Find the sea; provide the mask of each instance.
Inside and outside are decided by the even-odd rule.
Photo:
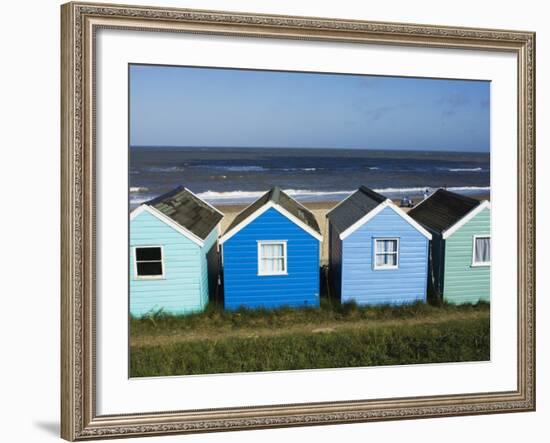
[[[378,150],[356,149],[275,148],[164,147],[145,146],[131,146],[130,150],[129,183],[130,209],[181,184],[201,198],[214,205],[249,204],[274,186],[278,186],[291,196],[301,202],[339,201],[348,196],[361,185],[365,185],[390,198],[415,198],[441,187],[467,195],[486,195],[490,193],[490,153]]]

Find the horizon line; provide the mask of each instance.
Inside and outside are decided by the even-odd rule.
[[[409,152],[435,152],[458,153],[460,154],[465,153],[490,154],[490,149],[486,151],[474,151],[470,150],[464,151],[437,149],[412,149],[402,148],[392,149],[370,148],[363,148],[359,147],[351,148],[326,147],[282,146],[218,146],[210,145],[206,146],[184,145],[135,145],[129,144],[129,148],[172,148],[189,149],[193,148],[198,149],[297,149],[338,150],[365,151],[386,151]]]

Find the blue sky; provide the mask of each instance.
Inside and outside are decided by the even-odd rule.
[[[490,139],[490,82],[473,81],[287,72],[157,66],[130,65],[130,144],[135,146],[299,147],[420,150],[488,152]]]

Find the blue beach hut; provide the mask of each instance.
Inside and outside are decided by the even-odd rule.
[[[431,234],[388,199],[365,186],[361,186],[358,190],[335,207],[327,215],[329,226],[329,275],[332,291],[343,303],[353,301],[360,305],[390,304],[395,305],[426,301],[427,285],[428,251]]]
[[[219,234],[219,225],[223,217],[222,213],[183,187],[179,187],[139,206],[130,215],[130,314],[138,317],[160,311],[172,314],[185,314],[202,311],[208,303],[209,292],[216,289],[218,277],[218,262],[217,241]]]
[[[313,214],[306,208],[279,189],[276,186],[238,214],[221,238],[224,288],[224,304],[226,309],[236,309],[240,307],[257,308],[275,308],[283,306],[296,307],[319,307],[320,263],[320,244],[322,237],[318,224]]]

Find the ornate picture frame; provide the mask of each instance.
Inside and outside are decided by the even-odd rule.
[[[61,7],[62,34],[61,47],[62,102],[61,253],[62,281],[61,326],[61,376],[62,438],[72,441],[88,439],[283,427],[528,411],[535,410],[535,34],[531,32],[447,27],[441,26],[369,22],[335,19],[262,15],[256,14],[83,3],[73,2]],[[517,55],[518,80],[517,97],[518,133],[517,156],[518,203],[517,335],[517,389],[512,391],[451,395],[292,404],[159,412],[141,414],[96,415],[95,333],[96,247],[95,86],[95,37],[97,29],[111,29],[193,33],[198,34],[392,45],[416,47],[483,50],[508,52]]]

